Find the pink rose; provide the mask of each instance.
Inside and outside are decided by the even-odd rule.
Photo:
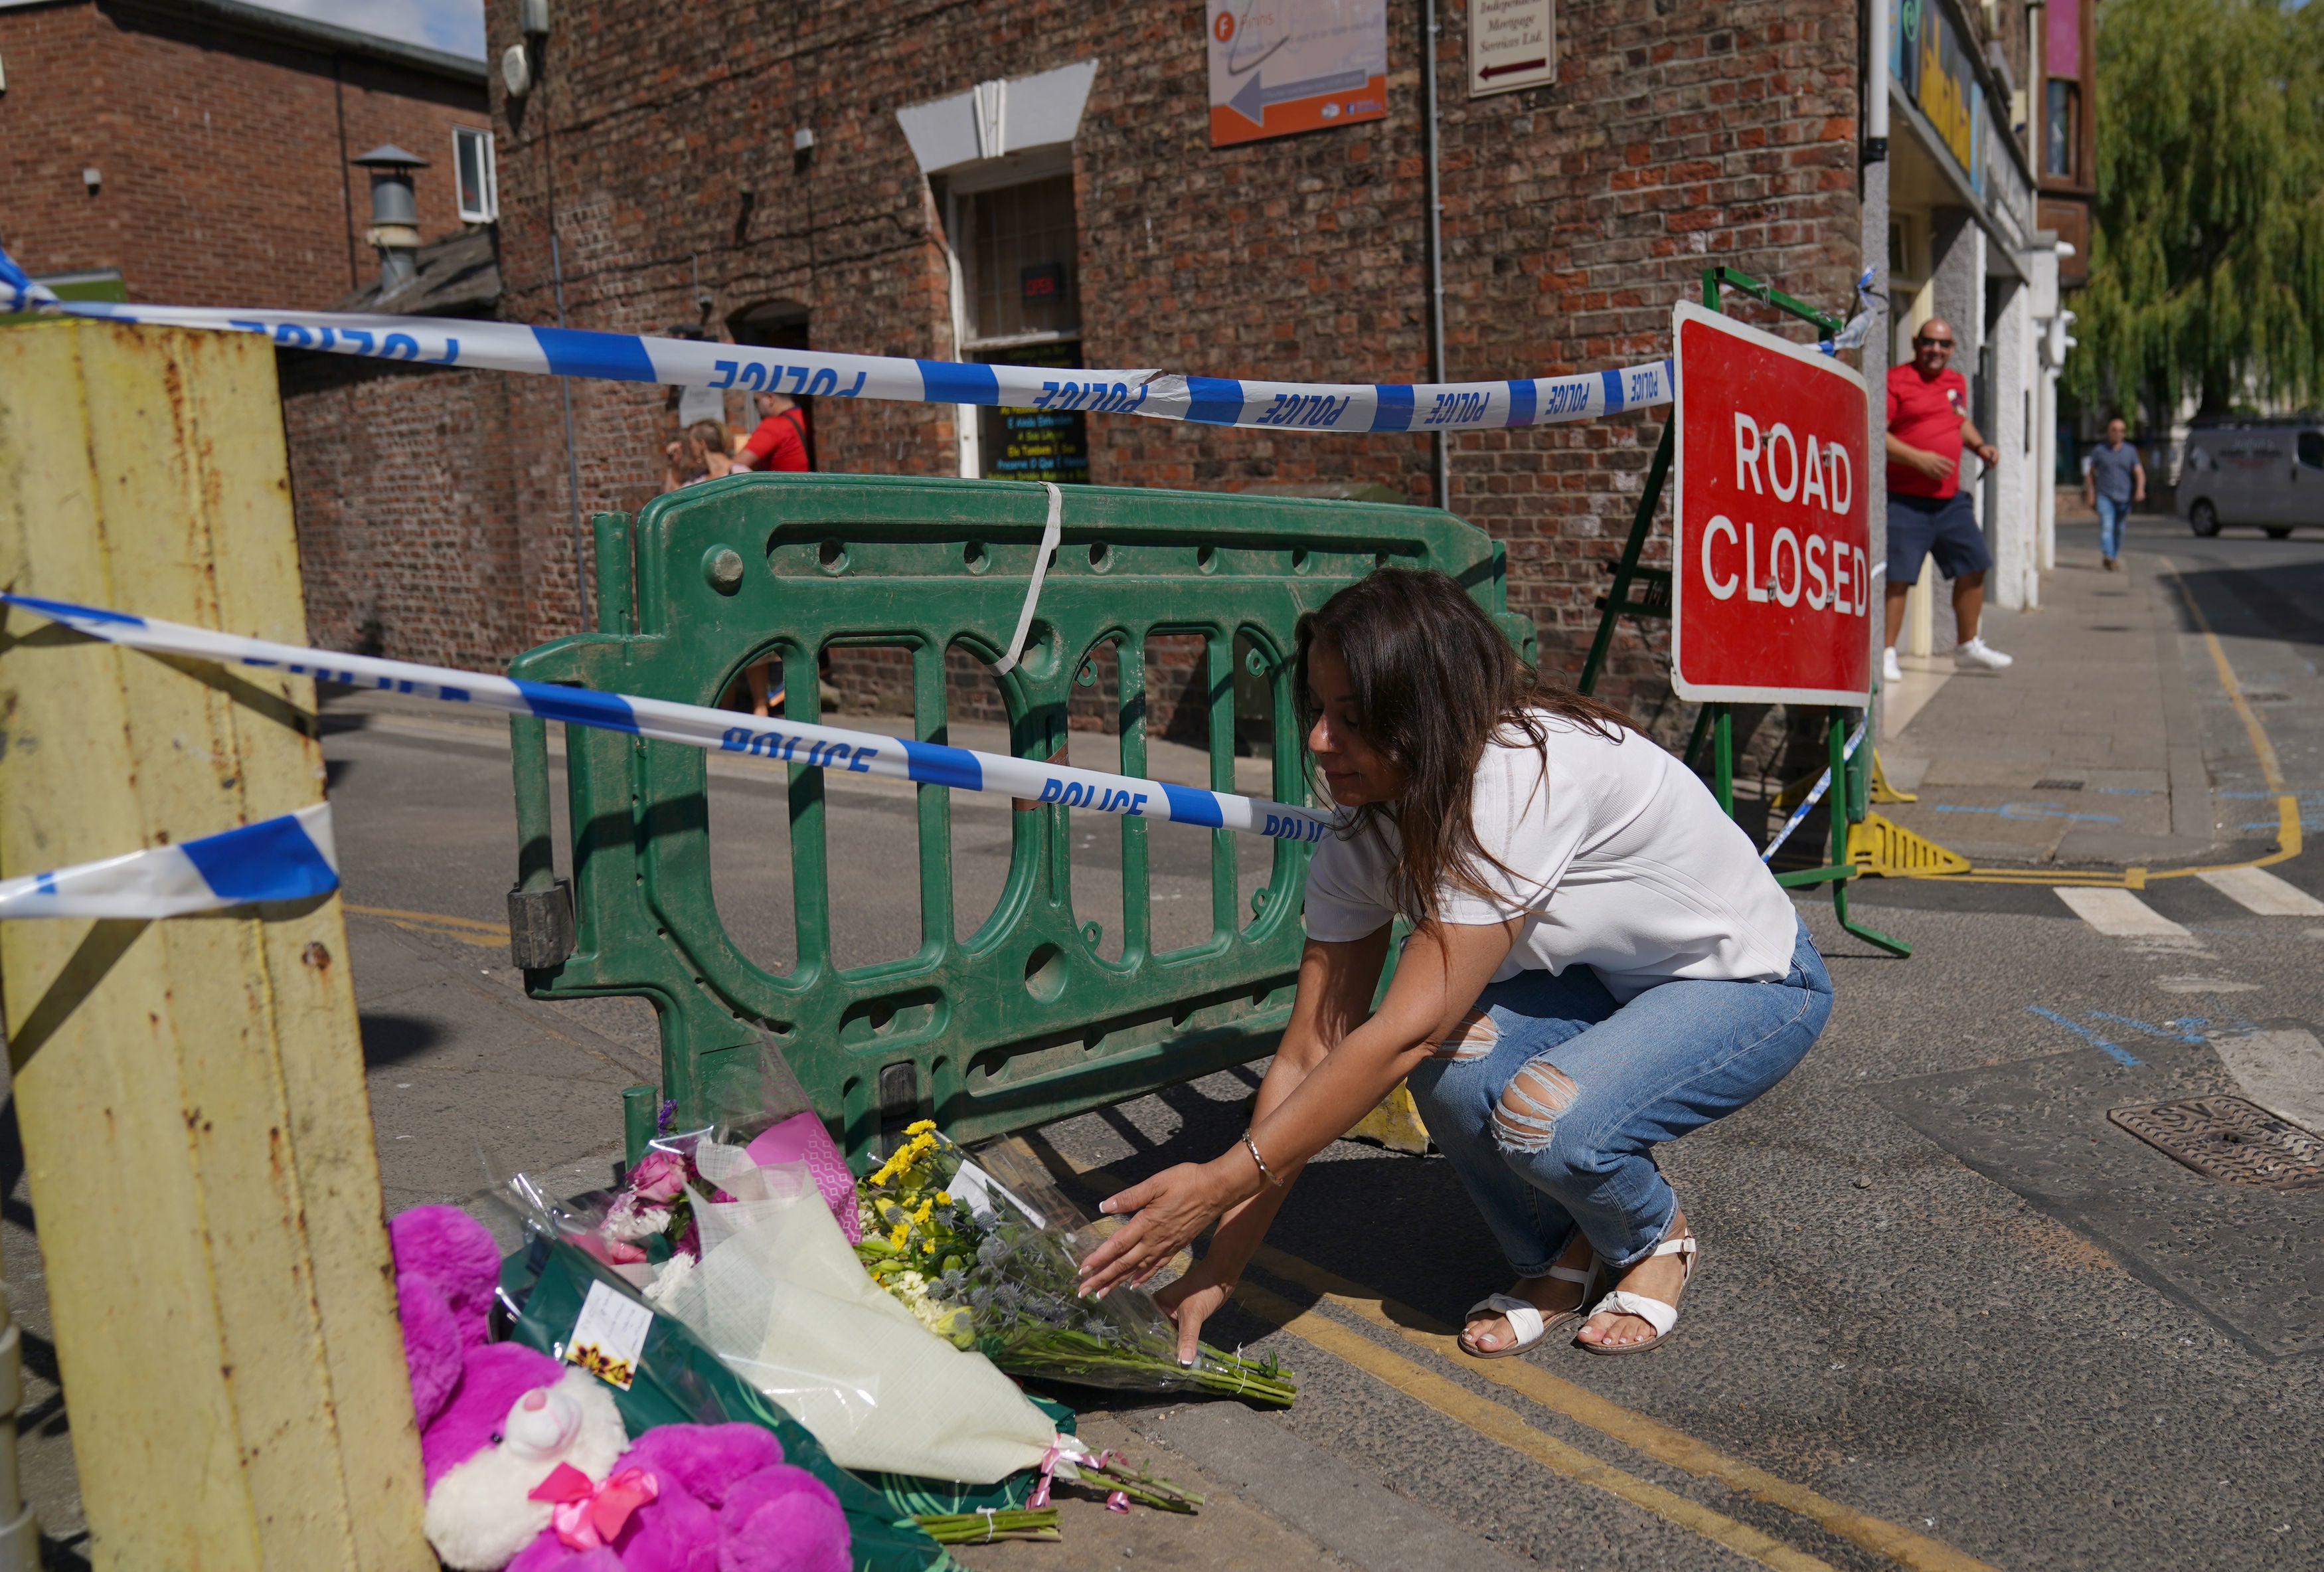
[[[622,1240],[607,1241],[607,1252],[610,1261],[615,1264],[622,1264],[642,1262],[648,1260],[647,1253],[636,1244]]]
[[[631,1190],[643,1202],[664,1202],[675,1198],[685,1188],[687,1175],[684,1161],[675,1154],[657,1149],[649,1151],[632,1169],[629,1177]]]

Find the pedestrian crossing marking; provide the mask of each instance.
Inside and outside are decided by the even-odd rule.
[[[2324,902],[2256,865],[2203,871],[2196,876],[2250,911],[2264,916],[2324,917]]]
[[[2191,939],[2187,929],[2154,911],[2129,890],[2117,888],[2059,886],[2052,892],[2074,912],[2100,933],[2116,938],[2151,938]]]

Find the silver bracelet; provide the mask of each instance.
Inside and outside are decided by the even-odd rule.
[[[1260,1152],[1250,1132],[1247,1130],[1242,1139],[1242,1142],[1268,1185],[1273,1188],[1281,1188],[1284,1181],[1274,1175]]]

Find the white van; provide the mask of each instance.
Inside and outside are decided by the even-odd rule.
[[[2285,538],[2299,525],[2324,526],[2324,419],[2310,417],[2298,420],[2200,427],[2188,437],[2177,493],[2179,512],[2197,536],[2214,537],[2224,525],[2256,525],[2275,540]]]

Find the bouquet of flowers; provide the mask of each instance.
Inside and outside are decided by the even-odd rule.
[[[1204,1345],[1191,1367],[1177,1363],[1176,1330],[1148,1294],[1119,1288],[1093,1301],[1080,1295],[1078,1261],[1096,1243],[1087,1220],[1051,1189],[1039,1195],[1038,1210],[923,1121],[907,1129],[908,1141],[856,1187],[862,1238],[855,1252],[873,1279],[931,1330],[1009,1372],[1094,1386],[1151,1392],[1199,1391],[1288,1407],[1296,1392],[1272,1355],[1257,1362]]]
[[[710,1200],[727,1203],[734,1197],[702,1179],[691,1152],[658,1145],[650,1148],[627,1174],[625,1184],[607,1208],[598,1231],[606,1246],[606,1258],[614,1265],[640,1263],[679,1254],[699,1258],[700,1237],[690,1198],[692,1190],[702,1189]],[[662,1252],[650,1252],[648,1244],[659,1238],[668,1248]]]

